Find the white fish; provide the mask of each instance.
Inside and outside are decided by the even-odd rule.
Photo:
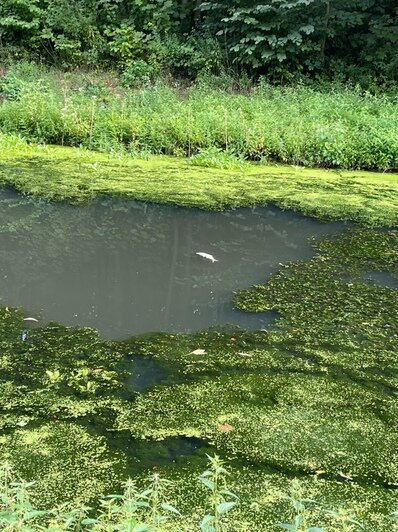
[[[214,256],[205,252],[196,252],[196,255],[201,256],[201,257],[211,261],[213,263],[218,261]]]
[[[191,354],[195,355],[202,355],[206,354],[206,351],[203,349],[197,349],[188,354],[191,355]]]
[[[32,322],[36,322],[37,324],[39,320],[36,319],[32,317],[26,317],[28,318],[24,318],[23,321]]]

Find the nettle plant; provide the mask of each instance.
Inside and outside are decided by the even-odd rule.
[[[112,494],[101,499],[95,513],[92,507],[86,506],[70,509],[67,503],[51,510],[37,510],[32,503],[30,495],[35,482],[27,482],[18,478],[10,463],[4,462],[0,468],[0,529],[6,532],[27,531],[79,531],[90,530],[100,532],[124,531],[135,532],[160,532],[164,530],[182,530],[184,525],[184,517],[168,500],[171,481],[162,478],[156,471],[148,477],[144,489],[140,488],[135,480],[129,479],[124,483],[124,491],[120,494]],[[206,487],[208,495],[206,499],[207,512],[198,525],[200,532],[226,532],[234,529],[235,524],[230,514],[238,504],[239,498],[227,485],[228,472],[223,461],[217,456],[208,456],[208,469],[197,478]],[[297,479],[291,481],[290,493],[283,496],[289,503],[292,518],[289,522],[277,524],[280,528],[293,532],[326,532],[324,528],[310,525],[311,509],[317,502],[305,496],[302,483]],[[363,526],[356,518],[352,510],[340,507],[336,510],[326,510],[322,513],[333,524],[333,530],[351,532],[363,530]],[[398,521],[398,510],[391,515],[392,529],[396,530]]]
[[[107,532],[121,530],[136,532],[160,531],[173,525],[172,519],[182,520],[183,516],[168,500],[168,492],[172,482],[160,477],[159,473],[155,472],[147,478],[145,488],[141,490],[135,480],[129,479],[125,482],[123,493],[106,496],[99,501],[99,508],[94,516],[92,507],[84,506],[70,510],[66,504],[51,510],[36,510],[31,501],[30,492],[35,483],[19,480],[11,465],[6,462],[0,467],[0,529],[8,532],[26,530],[32,531],[39,530],[74,531],[91,530]],[[198,477],[210,492],[207,501],[209,512],[202,520],[198,528],[203,532],[222,532],[227,530],[227,514],[236,506],[238,497],[227,488],[226,478],[228,473],[219,457],[209,457],[209,468]]]

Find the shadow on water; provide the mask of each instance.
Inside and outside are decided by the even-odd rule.
[[[168,374],[156,360],[142,356],[135,355],[131,360],[131,363],[129,364],[131,373],[127,378],[124,383],[128,391],[142,393],[156,385],[160,384],[168,379]]]
[[[129,431],[106,431],[101,425],[94,423],[82,422],[82,425],[91,433],[95,435],[104,437],[108,446],[112,451],[122,454],[126,460],[126,467],[124,471],[125,475],[133,477],[144,472],[148,472],[157,468],[183,465],[187,463],[197,462],[205,467],[207,460],[206,454],[214,454],[214,448],[202,439],[194,437],[188,437],[180,436],[163,438],[163,440],[139,439],[132,437]]]
[[[1,191],[0,198],[0,304],[23,307],[36,315],[42,315],[42,322],[54,321],[69,325],[91,326],[98,329],[104,338],[122,339],[132,335],[152,331],[189,332],[217,325],[232,324],[248,329],[269,328],[275,318],[271,313],[248,314],[232,309],[232,291],[263,281],[279,268],[279,263],[310,258],[313,254],[308,238],[342,231],[344,224],[323,223],[272,207],[247,208],[224,212],[208,212],[162,205],[150,205],[129,200],[102,198],[82,208],[19,195],[11,191]],[[210,253],[218,260],[214,263],[197,255],[197,251]]]

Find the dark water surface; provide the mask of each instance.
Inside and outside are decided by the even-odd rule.
[[[56,321],[66,325],[92,326],[98,329],[104,338],[123,339],[133,334],[151,331],[192,331],[215,325],[233,324],[252,329],[268,326],[275,317],[271,314],[248,314],[232,309],[233,290],[264,281],[283,262],[309,258],[314,254],[307,239],[342,230],[343,224],[326,224],[272,207],[258,207],[218,213],[156,205],[151,205],[120,199],[99,199],[89,205],[77,207],[19,195],[11,191],[0,191],[0,304],[25,307],[32,316],[41,316],[42,323]],[[199,251],[213,254],[219,261],[213,263],[196,255]]]

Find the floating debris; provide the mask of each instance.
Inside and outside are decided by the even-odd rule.
[[[221,424],[217,426],[217,429],[219,432],[226,433],[230,432],[235,429],[234,428],[233,426],[227,423],[223,424]]]

